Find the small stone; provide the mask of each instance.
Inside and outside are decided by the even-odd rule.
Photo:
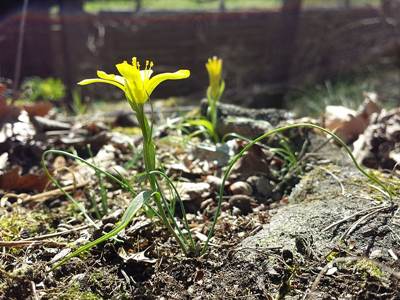
[[[230,186],[231,193],[235,195],[247,195],[249,196],[253,194],[253,190],[250,184],[246,182],[242,181],[238,181],[234,183]]]
[[[249,176],[251,177],[247,178],[247,182],[252,185],[255,189],[257,193],[264,197],[268,197],[271,196],[271,195],[273,188],[268,179],[264,176]]]
[[[215,201],[211,198],[210,198],[208,199],[207,199],[201,202],[200,207],[201,210],[204,210],[205,209]]]
[[[107,171],[111,174],[119,179],[127,178],[129,175],[126,169],[121,166],[117,165],[114,165]]]
[[[338,268],[336,267],[332,267],[331,269],[330,267],[326,273],[326,275],[330,276],[337,272]]]
[[[205,182],[180,182],[176,184],[178,192],[181,196],[181,199],[185,208],[186,212],[192,213],[196,213],[200,209],[203,199],[207,199],[210,195],[210,185]]]
[[[62,205],[62,201],[60,199],[56,199],[52,201],[48,204],[49,209],[50,208],[56,208],[61,206]]]
[[[53,263],[60,260],[66,256],[71,252],[71,249],[69,248],[65,248],[62,250],[57,254],[50,260],[50,263]]]
[[[234,195],[229,199],[229,203],[232,207],[236,207],[240,209],[243,214],[247,214],[251,212],[252,210],[251,203],[253,200],[252,198],[247,195]]]
[[[232,215],[235,216],[237,216],[242,215],[242,211],[238,208],[237,207],[233,207],[232,211]]]
[[[271,194],[271,197],[273,201],[277,201],[282,199],[282,194],[278,191],[274,192]]]
[[[382,256],[382,250],[378,249],[376,249],[372,251],[369,256],[370,259],[374,259],[381,258]]]
[[[222,178],[216,176],[210,175],[209,174],[206,178],[206,182],[214,189],[218,191],[219,191],[220,188],[222,184]],[[225,181],[225,186],[229,185],[230,183],[227,181]]]
[[[196,199],[203,199],[210,195],[210,190],[210,184],[209,184],[205,182],[181,182],[177,184],[177,188],[180,193],[181,197],[183,201],[187,200]]]
[[[222,211],[226,211],[230,209],[230,204],[228,202],[225,202],[221,203],[221,209]]]

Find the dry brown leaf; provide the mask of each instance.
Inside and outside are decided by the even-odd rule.
[[[29,116],[31,117],[38,116],[42,117],[46,116],[53,107],[53,105],[49,102],[39,102],[29,105],[24,105],[23,108],[27,111]]]
[[[19,167],[14,167],[13,169],[0,176],[0,189],[9,192],[9,191],[24,192],[33,192],[31,191],[42,192],[45,188],[49,181],[48,177],[44,173],[38,174],[32,174],[20,175],[20,171],[21,171]]]

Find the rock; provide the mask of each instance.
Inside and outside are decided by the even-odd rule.
[[[71,124],[50,119],[44,117],[36,116],[32,118],[32,122],[36,129],[43,132],[45,131],[64,130],[69,130],[72,128]]]
[[[264,176],[251,176],[247,178],[247,182],[251,184],[257,193],[264,197],[270,197],[272,192],[273,188],[268,178]]]
[[[195,213],[199,210],[204,199],[208,198],[210,195],[210,184],[203,182],[180,182],[176,184],[178,192],[180,195],[186,210],[186,212]]]
[[[227,164],[231,158],[235,153],[237,147],[237,143],[235,140],[231,140],[221,145],[220,143],[219,145],[203,144],[195,145],[193,149],[191,149],[191,155],[196,158],[202,160],[210,162],[215,162],[219,165],[222,166]]]
[[[210,193],[210,186],[208,183],[204,182],[180,182],[177,184],[177,188],[180,193],[182,200],[189,200],[193,198],[206,198]]]
[[[217,113],[218,117],[217,126],[217,132],[222,137],[230,133],[235,133],[251,139],[256,137],[272,129],[282,122],[293,119],[293,115],[289,112],[285,110],[272,108],[262,109],[251,109],[229,104],[219,103],[217,107]],[[201,114],[206,117],[208,108],[207,101],[202,101],[201,106]]]
[[[206,181],[214,190],[219,191],[222,184],[222,178],[211,175],[207,175],[206,180]],[[230,184],[229,181],[225,181],[225,186],[228,186]]]
[[[273,108],[257,109],[247,108],[235,105],[222,103],[218,103],[217,112],[219,120],[224,119],[228,117],[241,117],[250,119],[255,120],[259,120],[266,121],[273,126],[277,126],[280,122],[288,120],[293,118],[293,114],[286,110]],[[201,114],[206,117],[208,107],[207,100],[201,102]]]
[[[250,197],[246,195],[233,195],[229,200],[229,204],[233,207],[239,208],[242,213],[245,214],[252,212],[252,207],[251,205],[254,200]]]
[[[217,131],[220,136],[224,136],[228,134],[233,133],[243,136],[249,139],[253,139],[275,128],[268,121],[260,120],[255,120],[251,118],[239,117],[235,117],[229,116],[222,120],[218,125]]]
[[[250,184],[246,182],[242,181],[238,181],[234,183],[230,186],[231,193],[235,195],[240,194],[250,196],[253,194],[253,190]]]
[[[114,166],[113,166],[107,171],[111,174],[119,179],[121,179],[128,178],[129,174],[127,170],[121,166],[120,165],[116,165]]]
[[[232,214],[233,216],[237,216],[242,215],[242,211],[237,207],[235,205],[232,209]]]
[[[396,247],[397,242],[389,232],[380,233],[378,229],[388,222],[396,222],[389,217],[394,209],[400,204],[400,200],[396,197],[392,206],[387,202],[386,208],[379,211],[352,231],[350,235],[346,236],[342,242],[341,238],[354,223],[367,213],[351,218],[331,228],[329,226],[349,216],[362,212],[366,207],[367,209],[378,205],[369,199],[382,199],[382,194],[377,191],[368,190],[364,187],[370,184],[369,180],[356,169],[348,165],[343,167],[331,165],[327,167],[337,178],[328,175],[321,169],[317,168],[305,175],[289,197],[289,205],[278,208],[271,218],[270,223],[265,226],[263,230],[255,235],[244,240],[241,245],[249,248],[257,247],[259,252],[267,248],[287,249],[296,255],[300,255],[298,247],[299,238],[310,241],[309,247],[319,257],[324,257],[338,245],[348,240],[355,244],[350,255],[364,255],[367,249],[372,253],[377,249],[390,249]],[[240,255],[241,259],[249,259],[250,253],[242,251]],[[342,183],[347,193],[343,194],[338,180]],[[390,258],[388,252],[382,254],[386,260]],[[396,227],[396,234],[400,234],[400,229]]]
[[[201,202],[200,209],[203,210],[207,209],[210,205],[214,203],[214,199],[210,198],[208,199],[207,199]]]
[[[115,119],[113,125],[116,127],[135,127],[139,125],[136,119],[132,113],[129,111],[121,110],[115,112]]]

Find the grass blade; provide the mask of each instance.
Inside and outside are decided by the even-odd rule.
[[[151,197],[153,195],[147,191],[143,191],[136,196],[132,201],[124,213],[120,221],[116,224],[115,228],[94,241],[88,243],[80,247],[76,250],[62,259],[60,262],[54,265],[52,269],[54,269],[60,266],[70,259],[77,256],[83,252],[88,250],[97,245],[115,236],[125,228],[126,228],[134,216]]]

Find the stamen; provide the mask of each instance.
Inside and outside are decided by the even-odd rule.
[[[149,62],[150,61],[146,60],[145,70],[148,70],[149,68]]]

